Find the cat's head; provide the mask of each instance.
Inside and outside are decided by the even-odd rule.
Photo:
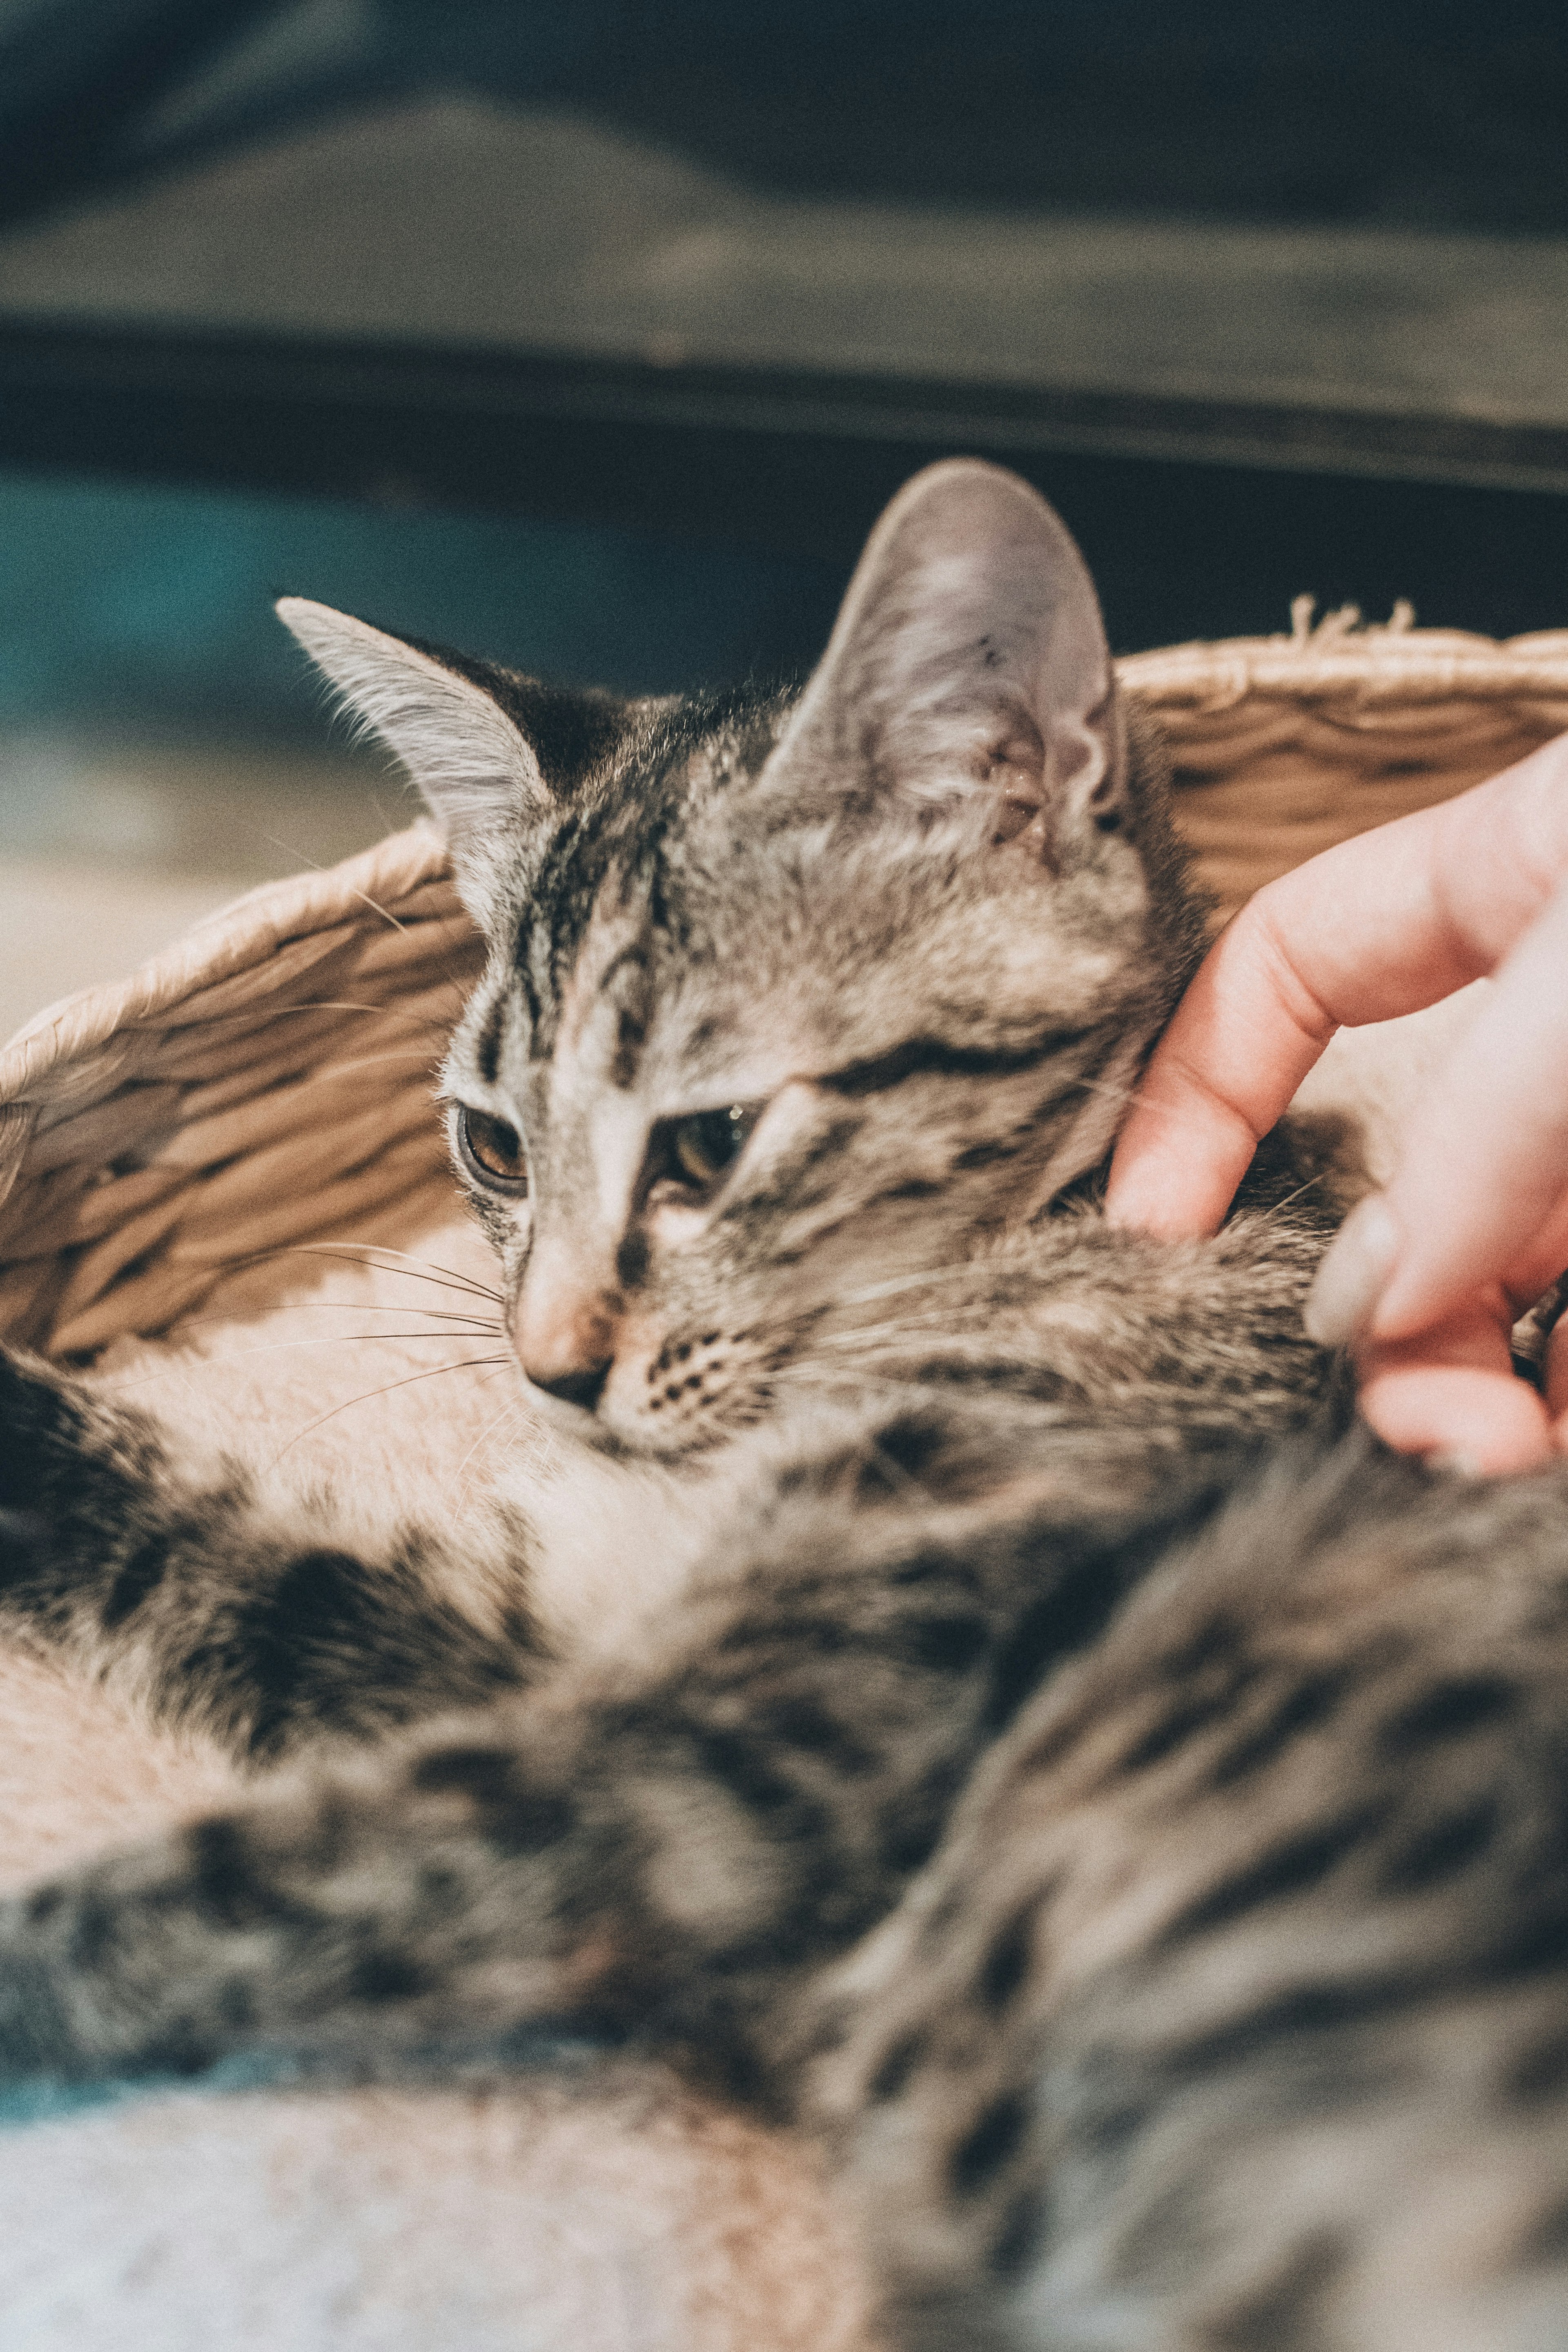
[[[491,951],[446,1064],[454,1160],[502,1255],[512,1340],[529,1380],[569,1407],[574,1425],[635,1447],[679,1453],[736,1428],[808,1360],[818,1378],[856,1377],[856,1340],[912,1287],[940,1300],[940,1276],[995,1232],[1035,1217],[1104,1155],[1147,1045],[1190,969],[1198,938],[1151,761],[1126,728],[1091,579],[1059,519],[1022,480],[977,461],[950,461],[910,482],[879,523],[854,577],[824,660],[802,693],[638,701],[553,690],[292,598],[279,609],[352,709],[405,763],[448,835],[458,882]]]

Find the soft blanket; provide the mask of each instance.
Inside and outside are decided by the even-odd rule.
[[[79,2103],[0,2110],[0,2342],[11,2352],[862,2352],[871,2344],[863,2286],[807,2152],[788,2138],[694,2096],[658,2070],[589,2064],[546,2078],[445,2088],[334,2090],[272,2084],[130,2086]],[[301,1495],[327,1483],[361,1518],[479,1506],[495,1448],[531,1441],[510,1378],[437,1367],[495,1350],[449,1339],[420,1308],[451,1302],[430,1278],[437,1268],[484,1281],[491,1265],[479,1239],[460,1223],[420,1241],[420,1266],[334,1244],[296,1301],[260,1317],[110,1349],[98,1370],[104,1387],[142,1399],[198,1447],[226,1444]],[[238,1793],[242,1777],[210,1747],[158,1731],[52,1660],[0,1650],[0,1884],[15,1887],[111,1843],[125,1843]]]

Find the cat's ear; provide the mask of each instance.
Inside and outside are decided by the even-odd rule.
[[[551,800],[535,751],[483,681],[484,667],[406,642],[345,614],[305,599],[286,595],[276,603],[279,615],[331,683],[347,711],[391,749],[413,778],[447,837],[462,895],[482,922],[488,902],[486,877],[493,873],[508,843],[545,814]]]
[[[1071,835],[1117,829],[1123,814],[1126,755],[1110,658],[1093,582],[1071,536],[1047,503],[1020,478],[976,459],[938,463],[906,484],[879,521],[854,575],[827,648],[770,763],[774,780],[810,791],[813,777],[882,804],[946,808],[970,816],[981,838],[1015,844],[1053,867]]]

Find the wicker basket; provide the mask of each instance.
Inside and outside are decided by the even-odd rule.
[[[60,1355],[87,1356],[123,1335],[155,1336],[195,1310],[247,1312],[286,1286],[292,1263],[277,1252],[333,1234],[396,1246],[452,1212],[452,1191],[428,1084],[480,953],[430,827],[418,824],[334,869],[260,889],[199,927],[123,984],[92,990],[41,1014],[0,1054],[0,1335]],[[1337,840],[1465,789],[1568,728],[1568,631],[1508,641],[1411,628],[1402,611],[1386,628],[1361,630],[1346,613],[1313,627],[1303,599],[1291,635],[1184,646],[1133,656],[1120,665],[1123,682],[1159,717],[1173,754],[1180,817],[1207,884],[1228,912],[1262,883]]]

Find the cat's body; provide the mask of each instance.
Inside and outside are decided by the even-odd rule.
[[[827,2137],[864,2210],[896,2326],[913,2342],[1122,2347],[1550,2343],[1562,2338],[1568,2118],[1542,2049],[1568,2030],[1560,1643],[1568,1616],[1568,1501],[1556,1479],[1468,1494],[1336,1435],[1299,1307],[1330,1219],[1323,1168],[1285,1138],[1216,1241],[1172,1248],[1110,1233],[1088,1190],[1142,1058],[1199,951],[1151,750],[1125,738],[1091,590],[1058,523],[1008,477],[956,465],[910,486],[872,540],[822,669],[800,700],[628,707],[557,697],[299,605],[291,623],[445,815],[459,878],[493,950],[448,1062],[455,1157],[500,1252],[509,1333],[582,1465],[607,1606],[585,1610],[567,1513],[518,1497],[465,1557],[416,1530],[362,1559],[319,1523],[278,1524],[240,1472],[171,1464],[153,1430],[37,1365],[0,1367],[0,1580],[6,1616],[256,1759],[303,1756],[300,1775],[247,1811],[79,1874],[0,1912],[0,2060],[11,2074],[188,2069],[244,2048],[396,2074],[585,2035],[664,2050]],[[1496,2115],[1455,2158],[1444,2070],[1462,2030]],[[1487,2190],[1506,2142],[1505,2215],[1465,2240],[1444,2216]]]

